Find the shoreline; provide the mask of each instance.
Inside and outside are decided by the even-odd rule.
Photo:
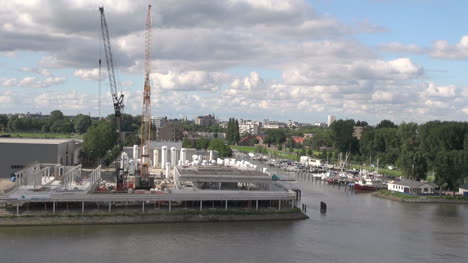
[[[310,218],[299,209],[293,209],[276,211],[266,210],[252,211],[240,213],[237,211],[222,211],[214,210],[205,212],[193,211],[175,211],[171,213],[121,213],[99,214],[62,214],[22,215],[19,216],[13,215],[4,216],[0,217],[0,227],[23,226],[45,226],[68,225],[92,225],[115,224],[140,224],[163,223],[180,223],[203,222],[232,222],[255,221],[303,220]]]
[[[468,199],[452,199],[442,198],[435,196],[428,197],[426,196],[416,196],[408,195],[408,197],[402,196],[398,196],[392,193],[391,194],[388,190],[384,190],[387,192],[379,191],[372,193],[373,196],[390,200],[395,201],[397,201],[407,203],[431,203],[438,204],[436,203],[457,204],[468,204]]]

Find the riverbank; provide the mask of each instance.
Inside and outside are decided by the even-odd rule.
[[[52,225],[88,225],[111,224],[134,224],[157,223],[170,223],[199,222],[260,221],[295,220],[302,220],[310,218],[299,209],[295,208],[293,209],[276,210],[268,209],[255,211],[245,210],[208,210],[204,211],[188,210],[181,210],[172,212],[138,213],[110,213],[88,214],[42,214],[38,215],[30,214],[17,216],[15,215],[5,215],[0,217],[0,226],[29,226]]]
[[[464,204],[468,204],[468,198],[461,196],[420,196],[412,195],[401,193],[393,193],[388,190],[380,190],[373,193],[373,197],[374,196],[391,200],[396,201],[412,203],[445,203]]]

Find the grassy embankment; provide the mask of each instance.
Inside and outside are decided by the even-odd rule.
[[[227,210],[221,209],[212,209],[200,211],[198,210],[176,210],[171,212],[165,211],[140,213],[142,212],[124,212],[102,213],[85,214],[77,213],[51,214],[30,214],[20,215],[20,217],[101,217],[124,216],[136,216],[155,215],[166,216],[189,215],[264,215],[287,214],[299,214],[303,212],[298,208],[290,208],[281,210],[273,209],[261,209],[257,210],[245,209],[231,209]],[[3,218],[14,218],[19,217],[15,214],[11,214],[9,215],[0,215],[0,219]]]
[[[405,202],[406,201],[421,201],[428,202],[435,201],[433,202],[442,201],[467,201],[468,203],[468,197],[464,196],[450,196],[446,195],[440,196],[421,196],[413,195],[402,193],[396,193],[398,192],[392,193],[391,191],[387,190],[380,190],[373,193],[375,196],[393,200]]]
[[[82,139],[83,135],[76,134],[72,134],[52,133],[35,133],[19,132],[16,132],[12,133],[0,133],[0,135],[9,135],[13,138],[42,138],[46,139],[61,138],[71,138]]]

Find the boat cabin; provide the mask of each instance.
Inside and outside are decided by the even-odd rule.
[[[465,183],[459,187],[459,194],[464,196],[468,196],[468,183]]]

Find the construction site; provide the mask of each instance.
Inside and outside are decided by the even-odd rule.
[[[255,165],[247,161],[228,158],[219,158],[216,151],[199,151],[166,145],[162,142],[158,144],[151,142],[151,58],[152,24],[151,5],[149,5],[146,20],[144,80],[140,136],[142,144],[123,148],[121,129],[121,117],[124,106],[124,96],[117,86],[108,25],[103,7],[99,8],[104,52],[115,117],[117,144],[121,152],[115,161],[110,176],[105,176],[101,166],[91,169],[83,169],[82,165],[71,165],[36,163],[15,173],[13,178],[14,184],[7,192],[0,195],[0,202],[4,208],[3,214],[14,214],[18,216],[32,214],[82,214],[109,213],[127,211],[146,213],[150,210],[171,212],[175,209],[194,209],[202,211],[206,209],[248,209],[252,210],[267,209],[279,210],[296,207],[298,196],[297,192],[278,181],[273,181],[271,176]]]

